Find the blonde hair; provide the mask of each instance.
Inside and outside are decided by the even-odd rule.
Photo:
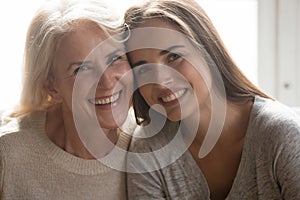
[[[25,116],[35,111],[43,111],[55,104],[51,100],[51,98],[43,87],[44,82],[53,72],[53,63],[56,50],[62,37],[72,31],[74,24],[83,21],[93,22],[98,25],[107,34],[111,31],[117,31],[123,21],[121,17],[116,13],[113,12],[114,9],[108,5],[109,1],[105,0],[52,0],[45,3],[37,12],[32,20],[28,30],[26,41],[24,58],[23,81],[23,86],[19,103],[15,110],[11,115],[11,117],[16,117]]]

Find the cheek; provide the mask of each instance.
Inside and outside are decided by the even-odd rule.
[[[147,103],[148,105],[152,105],[153,104],[152,99],[151,85],[144,85],[146,86],[141,86],[139,89],[140,93]]]
[[[116,71],[119,75],[121,78],[122,82],[126,82],[125,83],[133,85],[133,73],[129,64],[129,63],[124,61],[124,62],[119,64],[119,65],[116,69]]]
[[[72,102],[72,98],[75,98],[79,100],[86,97],[87,95],[93,91],[96,91],[95,82],[94,80],[90,79],[86,79],[85,81],[72,79],[72,80],[67,81],[62,84],[60,84],[59,88],[59,92],[61,96],[66,100],[64,101]]]
[[[134,76],[132,71],[130,67],[126,70],[125,70],[123,75],[124,77],[125,82],[133,88],[134,80]]]
[[[210,89],[208,85],[207,85],[208,83],[203,80],[202,77],[198,77],[194,82],[192,86],[194,90],[194,92],[197,98],[198,102],[198,104],[202,105],[204,103],[210,98]]]
[[[199,104],[202,104],[207,98],[210,94],[211,83],[211,79],[207,72],[203,70],[201,71],[196,70],[194,67],[191,66],[187,66],[183,69],[185,70],[180,70],[180,73],[184,76],[186,80],[191,87],[195,96],[199,100],[197,100]]]
[[[179,71],[185,78],[193,88],[199,88],[200,92],[204,90],[209,90],[211,89],[212,81],[211,76],[209,70],[203,67],[201,70],[197,70],[197,69],[191,66],[186,66],[186,67]],[[201,91],[200,89],[201,87]]]
[[[56,82],[55,86],[56,94],[55,96],[54,94],[54,99],[59,100],[57,101],[68,107],[68,109],[71,109],[72,95],[72,90],[70,88],[69,82],[61,83],[63,82]]]
[[[129,61],[122,61],[119,65],[119,69],[122,73],[126,73],[131,70],[131,67],[129,63],[127,62]]]

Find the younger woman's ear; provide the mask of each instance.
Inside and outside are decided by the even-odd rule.
[[[51,101],[53,101],[55,103],[60,103],[62,102],[62,98],[57,90],[55,85],[55,81],[54,78],[50,77],[48,77],[47,80],[44,81],[43,87],[50,97],[51,97]]]

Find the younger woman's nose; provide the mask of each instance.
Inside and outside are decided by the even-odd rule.
[[[154,78],[157,84],[168,87],[169,86],[172,84],[173,84],[174,78],[173,73],[174,70],[168,66],[160,64],[156,66],[156,68]]]

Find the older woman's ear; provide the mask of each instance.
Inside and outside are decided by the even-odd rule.
[[[62,98],[60,94],[57,90],[55,85],[55,81],[53,77],[48,77],[47,80],[44,81],[43,86],[44,89],[48,95],[49,96],[48,101],[52,102],[53,103],[61,103],[63,99]]]

